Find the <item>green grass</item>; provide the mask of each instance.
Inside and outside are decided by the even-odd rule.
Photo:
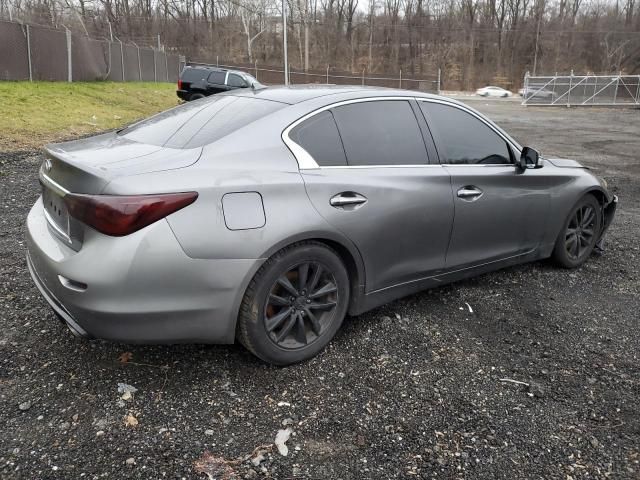
[[[115,128],[174,106],[178,103],[175,84],[163,83],[131,82],[126,83],[110,82],[0,82],[0,150],[8,151],[37,148],[47,143],[71,138],[80,135]]]

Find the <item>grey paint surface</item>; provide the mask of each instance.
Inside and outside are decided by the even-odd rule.
[[[401,90],[311,87],[236,91],[231,95],[254,96],[288,105],[202,148],[187,150],[158,147],[126,141],[111,133],[49,147],[51,168],[41,170],[41,179],[49,189],[78,193],[123,195],[198,191],[198,201],[141,230],[124,237],[108,237],[71,219],[72,246],[64,242],[47,223],[40,200],[35,204],[27,220],[29,261],[36,281],[62,316],[68,315],[87,335],[117,340],[143,342],[233,342],[238,309],[249,281],[267,258],[280,249],[299,240],[318,239],[338,249],[349,268],[353,286],[350,311],[353,315],[408,293],[481,272],[549,256],[562,225],[574,203],[588,191],[597,191],[607,203],[613,198],[590,172],[568,161],[546,160],[543,168],[520,171],[514,166],[440,165],[433,145],[427,145],[429,165],[328,168],[311,167],[287,140],[285,131],[300,119],[338,103],[391,98],[443,102],[470,111],[469,107],[440,97]],[[353,208],[336,208],[330,198],[345,192],[361,194],[367,202]],[[455,192],[468,185],[481,189],[483,195],[472,202],[459,198]],[[88,285],[83,293],[64,286],[57,275]],[[509,143],[517,155],[521,147],[499,128],[474,111]],[[261,223],[255,194],[260,196],[265,221]],[[244,192],[256,192],[248,197],[228,197]]]

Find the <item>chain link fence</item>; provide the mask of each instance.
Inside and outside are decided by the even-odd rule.
[[[72,33],[68,30],[64,30],[4,21],[0,21],[0,80],[90,81],[101,80],[128,81],[177,82],[183,64],[178,55],[169,54],[160,50],[138,46],[134,44],[104,39],[95,39]]]
[[[524,86],[522,90],[523,105],[547,106],[627,106],[640,105],[640,75],[576,75],[572,73],[568,75],[536,76],[525,75]]]

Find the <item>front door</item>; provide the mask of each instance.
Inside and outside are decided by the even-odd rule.
[[[436,164],[429,164],[427,149],[418,121],[425,121],[416,116],[415,104],[404,98],[349,103],[320,112],[295,127],[290,133],[290,138],[312,156],[320,168],[300,169],[309,197],[317,210],[328,222],[352,240],[359,250],[365,263],[367,293],[426,277],[443,268],[453,215],[453,204],[449,175],[444,168]]]
[[[520,171],[515,164],[515,157],[519,154],[497,130],[471,112],[453,105],[424,101],[420,101],[420,106],[426,116],[437,147],[441,163],[451,176],[451,187],[454,200],[455,216],[446,262],[447,269],[462,268],[525,254],[537,249],[544,235],[549,205],[549,184],[544,169]]]

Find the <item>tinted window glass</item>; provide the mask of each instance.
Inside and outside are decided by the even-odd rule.
[[[121,131],[120,135],[137,142],[174,148],[195,148],[211,143],[260,118],[285,106],[285,104],[252,98],[223,95],[209,97],[205,100],[187,103],[138,123]]]
[[[308,152],[320,166],[343,166],[347,164],[343,147],[332,113],[328,111],[324,111],[310,118],[298,125],[289,133],[289,137]]]
[[[210,74],[208,78],[208,82],[221,85],[224,85],[226,76],[226,72],[220,71],[215,71]]]
[[[472,115],[457,108],[437,103],[419,102],[429,121],[429,126],[436,139],[441,163],[452,164],[508,164],[512,163],[506,141],[485,124]]]
[[[201,80],[206,79],[209,71],[201,69],[193,68],[185,68],[182,73],[181,78],[184,81],[189,82],[193,82]]]
[[[341,106],[333,109],[334,114],[341,136],[349,165],[403,165],[424,164],[428,163],[425,145],[416,119],[410,104],[406,101],[370,101]]]
[[[216,102],[207,109],[208,119],[204,125],[200,124],[200,129],[184,143],[177,142],[183,148],[193,148],[202,146],[213,142],[252,122],[278,110],[286,106],[286,104],[265,100],[245,97],[221,96]]]
[[[236,87],[244,87],[246,86],[246,82],[239,75],[235,74],[229,74],[228,83],[229,86]]]

